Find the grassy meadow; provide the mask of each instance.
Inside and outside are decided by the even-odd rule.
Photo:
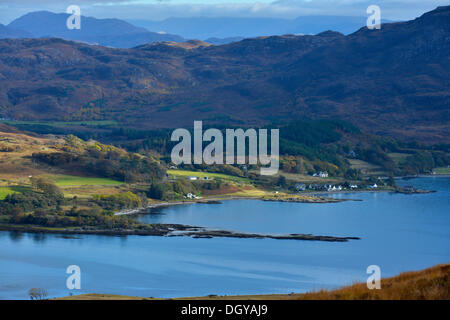
[[[193,176],[191,177],[196,177],[200,179],[204,179],[206,177],[210,179],[219,179],[240,183],[249,183],[250,181],[249,179],[218,173],[213,173],[205,172],[193,171],[176,169],[174,170],[167,170],[167,174],[170,176],[177,177],[182,177],[187,178]]]
[[[434,169],[434,173],[440,175],[450,175],[450,167],[439,167],[441,168],[436,168]]]
[[[56,175],[51,175],[45,176],[55,181],[56,185],[60,187],[75,186],[115,186],[122,185],[125,183],[107,178],[89,177],[76,176],[72,175],[58,174]]]
[[[22,192],[28,189],[27,187],[21,186],[10,186],[4,187],[0,186],[0,200],[4,200],[7,195],[15,193]]]

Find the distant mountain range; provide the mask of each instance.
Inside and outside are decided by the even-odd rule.
[[[66,28],[66,21],[70,14],[63,13],[54,13],[47,11],[38,11],[26,14],[14,20],[7,26],[0,25],[0,38],[32,38],[55,37],[71,40],[120,48],[130,48],[147,43],[168,41],[175,42],[182,42],[186,39],[199,39],[215,45],[221,45],[239,41],[245,38],[272,35],[299,34],[316,34],[328,30],[332,30],[347,34],[355,31],[366,24],[366,17],[320,16],[307,16],[293,19],[255,18],[171,18],[161,21],[130,20],[129,22],[117,19],[100,19],[82,16],[82,25],[80,30],[70,30]]]
[[[115,49],[56,39],[0,39],[0,117],[26,120],[90,120],[113,119],[133,128],[168,128],[192,126],[194,120],[204,120],[207,125],[259,126],[305,118],[322,119],[345,119],[370,132],[417,139],[429,142],[450,142],[450,5],[427,13],[412,21],[384,24],[380,30],[361,29],[347,36],[330,31],[313,36],[276,36],[248,39],[221,46],[212,46],[200,41],[147,44],[131,49]]]
[[[18,34],[17,38],[33,37],[33,38],[56,37],[71,40],[80,41],[92,44],[123,48],[129,48],[146,43],[167,41],[181,42],[185,40],[181,37],[176,35],[151,32],[144,28],[135,26],[122,20],[116,19],[99,19],[81,16],[81,29],[77,29],[69,30],[66,26],[66,20],[71,15],[64,13],[54,13],[46,11],[38,11],[29,13],[11,22],[7,27],[11,30],[21,30],[25,35]],[[7,38],[12,38],[11,33]]]
[[[6,26],[2,24],[0,24],[0,39],[3,38],[29,38],[33,36],[29,33],[25,31],[21,30],[17,30],[8,26]]]
[[[262,36],[294,34],[316,34],[327,30],[331,30],[346,34],[354,32],[366,25],[367,17],[363,16],[359,17],[351,16],[303,16],[295,19],[265,18],[233,18],[229,17],[219,18],[200,17],[180,18],[170,18],[160,21],[138,20],[127,20],[135,25],[147,28],[149,30],[166,32],[179,35],[187,39],[196,39],[205,40],[209,38],[226,38],[239,37],[246,38]],[[386,20],[384,23],[391,22]]]

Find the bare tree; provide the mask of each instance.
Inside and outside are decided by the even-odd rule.
[[[41,300],[45,299],[48,295],[48,293],[46,289],[40,288],[31,288],[28,293],[30,297],[31,300]]]

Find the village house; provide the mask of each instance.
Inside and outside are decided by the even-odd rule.
[[[299,191],[305,191],[306,189],[306,185],[302,183],[297,183],[295,186],[296,190]]]
[[[327,178],[328,176],[328,172],[326,171],[320,171],[319,173],[315,173],[311,176],[316,177]]]
[[[326,171],[322,172],[321,170],[318,175],[319,177],[323,178],[327,178],[328,176],[328,172]]]

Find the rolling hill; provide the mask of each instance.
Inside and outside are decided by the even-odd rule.
[[[380,30],[361,29],[347,36],[330,31],[313,36],[298,36],[290,35],[252,38],[221,46],[163,43],[146,44],[130,49],[115,49],[52,38],[46,39],[0,39],[0,117],[25,120],[115,120],[123,125],[138,128],[168,128],[192,126],[194,120],[203,120],[210,125],[224,125],[257,126],[305,118],[320,119],[344,119],[369,132],[406,138],[412,138],[427,142],[450,142],[450,6],[438,8],[412,21],[384,24]]]
[[[182,37],[170,34],[162,34],[155,32],[151,32],[144,28],[138,27],[119,19],[98,19],[91,17],[81,16],[81,29],[68,30],[66,26],[66,21],[70,14],[63,13],[54,13],[47,11],[39,11],[26,14],[12,21],[7,27],[17,30],[23,30],[34,38],[49,37],[56,37],[71,40],[80,41],[88,43],[121,48],[129,48],[145,43],[163,41],[173,41],[177,42],[184,41]]]
[[[16,29],[0,24],[0,39],[3,38],[28,38],[32,36],[31,34],[25,31]]]

